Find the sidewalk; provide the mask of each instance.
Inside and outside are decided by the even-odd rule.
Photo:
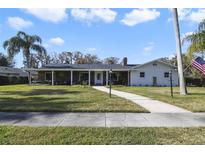
[[[170,113],[58,113],[36,112],[0,112],[0,125],[24,126],[69,126],[92,127],[194,127],[205,126],[205,113],[174,113],[176,114]]]
[[[112,94],[116,95],[116,96],[124,98],[133,102],[143,107],[152,113],[191,113],[190,111],[177,107],[173,105],[156,100],[153,100],[149,98],[142,96],[126,92],[115,90],[112,89]],[[93,86],[94,89],[99,90],[104,92],[109,93],[109,89],[103,86]]]

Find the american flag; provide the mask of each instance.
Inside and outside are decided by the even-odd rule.
[[[205,75],[205,61],[200,57],[198,57],[194,60],[192,60],[192,66],[198,70],[203,74]]]

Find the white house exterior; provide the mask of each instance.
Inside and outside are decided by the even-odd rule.
[[[170,75],[169,73],[171,69],[172,71],[172,77],[173,85],[176,86],[178,85],[178,73],[175,67],[159,60],[155,60],[135,67],[131,70],[130,79],[130,85],[133,86],[170,86]]]

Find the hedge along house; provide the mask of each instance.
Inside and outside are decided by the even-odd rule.
[[[173,78],[173,85],[178,86],[178,74],[175,66],[169,64],[165,62],[160,59],[154,60],[140,65],[138,64],[131,65],[127,64],[127,58],[124,59],[122,64],[110,64],[112,65],[106,64],[49,64],[37,69],[28,69],[28,71],[38,71],[38,81],[42,83],[49,83],[52,85],[63,85],[61,84],[70,85],[80,84],[95,85],[109,85],[109,72],[112,68],[111,80],[113,84],[123,85],[142,86],[170,86],[170,75],[168,71],[173,70],[172,76]]]

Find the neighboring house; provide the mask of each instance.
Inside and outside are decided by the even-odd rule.
[[[9,77],[28,77],[28,76],[27,72],[23,71],[23,70],[18,68],[14,68],[8,67],[0,66],[0,76]]]
[[[49,83],[53,85],[64,84],[72,85],[75,84],[101,85],[109,85],[109,71],[112,70],[112,74],[111,76],[113,84],[125,85],[140,86],[170,86],[170,75],[169,73],[171,69],[172,71],[173,83],[174,87],[178,85],[178,74],[175,66],[172,65],[165,62],[160,59],[154,60],[140,65],[138,64],[133,65],[127,64],[127,58],[124,59],[122,64],[111,64],[113,65],[105,64],[49,64],[42,67],[38,69],[28,69],[28,71],[38,71],[38,78],[39,82],[45,83]]]
[[[18,84],[22,83],[20,84],[28,83],[28,77],[27,72],[26,72],[22,70],[21,69],[8,67],[0,66],[0,85],[14,84]]]

